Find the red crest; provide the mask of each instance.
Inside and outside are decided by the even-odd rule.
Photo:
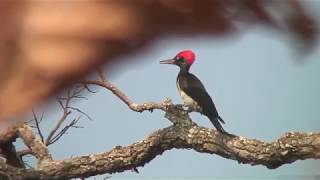
[[[195,59],[195,53],[191,50],[186,50],[179,52],[176,56],[176,58],[182,57],[186,60],[189,65],[192,65],[194,63]]]

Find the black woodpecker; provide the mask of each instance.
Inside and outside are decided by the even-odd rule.
[[[184,106],[188,107],[190,109],[199,109],[201,113],[207,116],[210,120],[216,129],[221,133],[231,135],[225,131],[220,123],[225,123],[218,113],[214,103],[201,82],[196,76],[189,72],[190,67],[194,63],[195,59],[195,54],[190,50],[185,50],[180,52],[172,59],[160,61],[161,64],[169,64],[176,65],[180,67],[180,71],[177,77],[176,83],[179,93],[182,98],[184,102]]]

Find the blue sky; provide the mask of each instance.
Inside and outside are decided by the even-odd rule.
[[[225,129],[232,133],[250,138],[255,138],[266,141],[272,141],[288,131],[319,132],[320,106],[320,85],[318,80],[320,64],[320,47],[317,47],[314,53],[303,57],[296,56],[290,42],[279,34],[269,32],[259,28],[256,28],[228,39],[217,39],[206,37],[191,38],[175,37],[169,37],[158,41],[144,52],[125,58],[142,60],[125,66],[120,66],[115,74],[107,75],[109,79],[121,89],[134,101],[138,103],[149,101],[162,101],[167,97],[171,98],[174,103],[181,103],[175,84],[178,68],[173,66],[159,64],[160,60],[171,58],[178,52],[185,49],[193,49],[197,55],[196,61],[190,71],[200,78],[215,102],[220,114],[226,122]],[[117,145],[125,146],[143,139],[157,129],[169,126],[170,122],[163,117],[164,113],[160,111],[138,113],[130,111],[121,101],[108,91],[100,89],[99,93],[88,95],[89,100],[76,101],[74,105],[80,108],[90,115],[93,121],[82,119],[79,124],[85,128],[79,129],[73,129],[59,141],[49,147],[55,159],[62,159],[92,153],[107,151]],[[112,175],[113,178],[132,179],[150,178],[169,179],[183,178],[194,179],[202,178],[255,179],[260,178],[279,179],[291,178],[303,179],[312,178],[319,173],[320,162],[314,160],[298,161],[292,164],[283,166],[274,170],[270,170],[262,166],[254,166],[239,164],[235,161],[226,159],[215,155],[202,154],[189,150],[171,150],[156,158],[144,167],[139,168],[139,174],[129,171]],[[42,125],[46,132],[58,118],[57,109],[53,104],[46,111],[46,120]],[[204,116],[192,112],[192,119],[202,126],[213,128],[209,120]],[[90,179],[101,179],[105,176],[98,176]]]

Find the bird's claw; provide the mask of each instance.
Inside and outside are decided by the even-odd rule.
[[[182,111],[185,111],[184,107],[185,106],[181,104],[177,104],[176,103],[175,108]]]

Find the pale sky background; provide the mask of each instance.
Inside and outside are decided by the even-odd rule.
[[[191,49],[195,51],[197,58],[190,71],[199,77],[214,100],[220,114],[226,122],[225,129],[230,132],[238,135],[270,142],[289,131],[312,132],[319,132],[320,106],[320,86],[319,82],[320,54],[320,46],[310,55],[301,57],[297,56],[292,45],[295,41],[290,41],[280,34],[272,33],[262,28],[251,28],[251,30],[228,39],[220,39],[204,37],[191,38],[175,37],[169,37],[161,39],[143,53],[138,54],[125,58],[142,60],[125,66],[121,66],[115,76],[109,75],[109,79],[128,95],[133,100],[138,103],[149,101],[162,101],[167,97],[171,98],[174,103],[182,103],[177,91],[175,82],[178,71],[177,67],[159,64],[160,60],[171,58],[178,52],[185,49]],[[146,112],[140,114],[129,110],[126,105],[107,90],[100,89],[99,93],[88,96],[89,100],[76,101],[75,106],[80,108],[90,115],[93,121],[83,118],[79,124],[85,128],[79,129],[73,129],[59,141],[50,147],[54,159],[62,159],[92,153],[108,151],[117,145],[125,146],[143,139],[157,129],[169,126],[170,122],[164,118],[164,112],[156,110],[152,113]],[[298,161],[292,164],[282,166],[274,170],[270,170],[263,166],[254,166],[239,164],[235,161],[226,159],[216,155],[201,154],[190,150],[169,150],[142,167],[138,167],[139,174],[129,171],[122,173],[111,174],[112,179],[140,179],[145,178],[170,179],[211,179],[215,178],[222,179],[313,179],[320,174],[320,161],[312,160]],[[45,132],[59,116],[54,106],[50,106],[46,112],[46,120],[42,125]],[[204,116],[192,113],[192,119],[202,126],[213,128],[209,120]],[[89,179],[102,179],[106,176],[97,176]]]

